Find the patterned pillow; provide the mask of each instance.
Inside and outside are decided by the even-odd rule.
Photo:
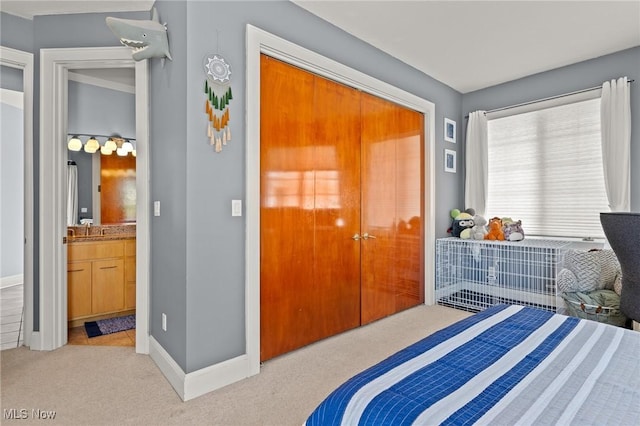
[[[620,272],[620,266],[613,250],[596,250],[587,252],[575,250],[569,250],[565,255],[565,267],[571,271],[577,277],[577,291],[590,291],[604,289],[613,289],[613,285],[616,277]]]

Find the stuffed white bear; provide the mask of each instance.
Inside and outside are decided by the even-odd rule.
[[[588,252],[576,250],[568,250],[564,257],[564,268],[559,272],[557,282],[558,290],[564,292],[586,292],[604,289],[613,290],[620,294],[618,291],[621,287],[621,268],[613,250],[593,250]]]

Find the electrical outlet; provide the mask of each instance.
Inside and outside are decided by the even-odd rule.
[[[89,210],[85,207],[81,207],[80,212],[83,213],[87,213],[88,211]]]
[[[165,313],[162,313],[162,329],[163,331],[167,331],[167,317]]]
[[[160,201],[154,201],[154,205],[153,203],[154,209],[154,216],[159,217],[160,215]]]

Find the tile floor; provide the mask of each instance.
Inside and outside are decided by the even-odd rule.
[[[135,329],[89,338],[86,333],[84,326],[80,326],[78,327],[70,328],[68,331],[68,344],[73,345],[113,346],[135,346]]]
[[[23,285],[21,284],[0,289],[0,345],[1,349],[7,349],[14,348],[23,344],[23,333],[20,331],[20,340],[18,344],[18,336],[21,325],[23,302]],[[116,346],[135,346],[135,329],[92,338],[89,339],[83,326],[68,329],[68,344],[75,345]]]
[[[23,308],[23,285],[19,284],[0,289],[0,347],[2,350],[16,347],[23,344],[22,314]]]

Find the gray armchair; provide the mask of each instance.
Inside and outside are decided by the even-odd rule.
[[[600,219],[605,235],[619,262],[622,274],[622,289],[620,299],[620,310],[628,317],[635,321],[640,323],[640,213],[614,212],[600,214]]]

